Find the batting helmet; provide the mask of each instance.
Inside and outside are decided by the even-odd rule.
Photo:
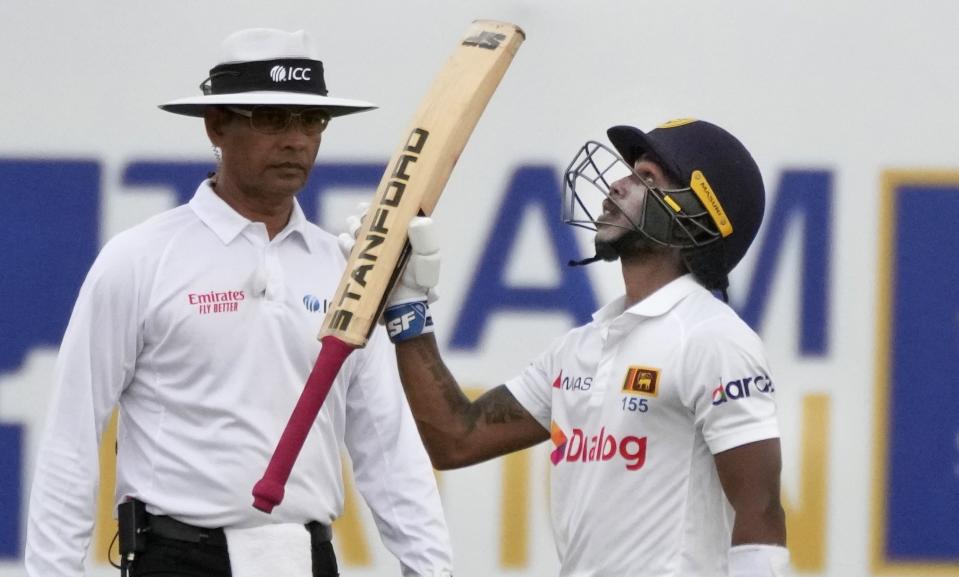
[[[631,126],[615,126],[606,131],[609,139],[627,164],[631,166],[644,153],[651,153],[685,188],[675,191],[653,191],[652,198],[646,204],[648,229],[643,233],[666,244],[678,246],[695,255],[699,249],[708,246],[709,260],[714,261],[708,264],[687,254],[687,264],[695,274],[700,266],[714,266],[716,274],[721,274],[720,284],[725,285],[725,277],[741,260],[757,234],[764,214],[765,194],[762,178],[756,162],[741,142],[724,129],[705,121],[692,119],[672,120],[647,133]]]

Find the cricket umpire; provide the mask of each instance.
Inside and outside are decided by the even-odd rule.
[[[322,67],[305,33],[253,28],[234,33],[223,41],[221,57],[201,86],[203,93],[160,105],[167,112],[201,118],[218,157],[216,171],[200,184],[192,200],[114,237],[104,246],[84,281],[58,354],[56,387],[32,485],[25,558],[30,577],[81,577],[93,526],[98,480],[98,445],[113,407],[119,405],[116,503],[118,507],[123,570],[131,575],[238,577],[264,575],[331,577],[338,574],[330,525],[343,511],[344,489],[340,451],[344,445],[351,458],[356,485],[372,511],[381,539],[399,561],[403,576],[449,575],[452,566],[450,543],[432,470],[400,386],[392,349],[381,331],[347,361],[314,425],[289,480],[284,501],[270,516],[254,509],[249,492],[267,464],[320,348],[315,337],[323,318],[316,304],[332,299],[345,264],[335,237],[307,221],[295,198],[312,171],[324,130],[333,119],[375,108],[366,102],[329,96]]]

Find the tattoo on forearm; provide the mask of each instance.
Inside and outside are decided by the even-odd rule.
[[[468,399],[436,352],[433,344],[428,341],[416,339],[402,345],[411,348],[418,360],[418,369],[428,374],[432,385],[445,402],[450,412],[458,417],[469,432],[473,432],[481,422],[490,425],[513,423],[527,418],[526,412],[505,385],[500,385],[484,394],[473,403]]]
[[[488,425],[509,423],[525,418],[525,411],[504,385],[500,385],[477,400],[471,408],[472,426],[474,427],[480,418]]]
[[[464,395],[446,366],[438,356],[432,345],[427,341],[417,339],[409,342],[408,344],[420,360],[420,367],[427,372],[434,386],[438,388],[443,398],[453,413],[463,415],[468,410],[469,400]]]

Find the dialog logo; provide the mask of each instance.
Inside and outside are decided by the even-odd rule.
[[[653,397],[658,396],[658,388],[660,373],[659,369],[641,366],[629,366],[623,382],[622,392],[634,395],[641,395]]]
[[[642,469],[645,464],[647,449],[647,437],[625,436],[619,440],[602,426],[597,434],[591,435],[578,428],[574,428],[568,437],[555,422],[551,422],[551,438],[555,448],[550,457],[552,463],[558,466],[561,462],[572,463],[600,463],[614,461],[623,461],[626,470],[633,471]]]
[[[551,421],[551,440],[555,447],[550,456],[551,462],[555,465],[562,461],[565,455],[567,443],[567,437],[559,426],[553,421]]]

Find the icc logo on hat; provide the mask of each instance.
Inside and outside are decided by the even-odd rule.
[[[275,65],[270,71],[270,76],[274,83],[285,82],[288,80],[303,80],[307,81],[312,80],[310,76],[312,69],[308,67],[298,67]]]

